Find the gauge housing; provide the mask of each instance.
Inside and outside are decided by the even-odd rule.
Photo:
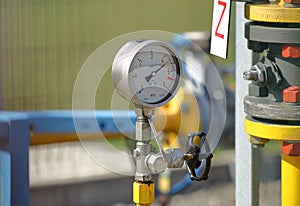
[[[122,97],[128,101],[140,106],[149,107],[158,107],[163,105],[170,101],[174,97],[178,90],[180,86],[182,73],[181,62],[179,57],[174,49],[168,44],[164,42],[153,40],[138,40],[127,42],[117,53],[113,61],[112,68],[112,76],[113,84],[117,91]],[[160,94],[161,98],[160,97],[156,97],[155,101],[146,101],[138,96],[136,89],[134,87],[130,76],[134,62],[139,54],[148,52],[147,48],[151,48],[153,47],[161,48],[161,50],[166,52],[169,57],[172,58],[172,68],[173,75],[172,84],[168,84],[172,87],[165,90],[165,94]],[[159,63],[162,64],[159,68],[157,65],[148,65],[145,67],[153,68],[147,74],[153,74],[153,78],[157,73],[158,75],[158,70],[162,69],[162,71],[167,63]],[[158,86],[155,90],[156,84],[162,84],[162,82],[155,82],[151,85],[153,92],[162,90],[162,86]],[[139,78],[148,78],[145,76],[139,76]],[[153,71],[153,69],[156,66],[157,71]],[[163,81],[157,77],[157,81]],[[151,87],[148,85],[146,86],[149,88]]]

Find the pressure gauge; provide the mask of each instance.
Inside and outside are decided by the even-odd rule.
[[[114,59],[112,67],[112,77],[114,86],[120,95],[127,100],[137,105],[148,107],[158,107],[165,104],[170,100],[171,100],[178,90],[180,85],[182,72],[180,59],[172,47],[168,43],[152,40],[140,40],[138,41],[132,41],[128,42],[119,50]]]

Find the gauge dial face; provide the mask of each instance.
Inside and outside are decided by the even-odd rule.
[[[129,69],[129,83],[133,92],[135,96],[139,101],[144,102],[150,104],[155,104],[164,101],[174,94],[178,85],[180,81],[180,72],[179,63],[176,57],[172,51],[165,47],[161,45],[149,45],[138,52],[133,59]]]

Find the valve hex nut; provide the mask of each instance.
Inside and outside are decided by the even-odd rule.
[[[151,154],[146,161],[147,161],[147,165],[149,170],[153,173],[159,173],[165,171],[167,167],[167,163],[164,160],[162,156],[158,154],[159,155],[155,154]]]
[[[138,182],[134,182],[133,187],[133,201],[138,205],[150,205],[154,200],[154,192],[155,194],[154,187],[154,183],[152,182],[148,183]]]

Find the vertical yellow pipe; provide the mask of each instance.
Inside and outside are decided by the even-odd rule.
[[[282,172],[282,180],[281,178],[282,184],[282,206],[299,206],[300,204],[300,156],[290,156],[286,154],[282,153],[282,166],[281,164]]]
[[[284,5],[284,0],[278,0],[276,1],[278,5]]]

